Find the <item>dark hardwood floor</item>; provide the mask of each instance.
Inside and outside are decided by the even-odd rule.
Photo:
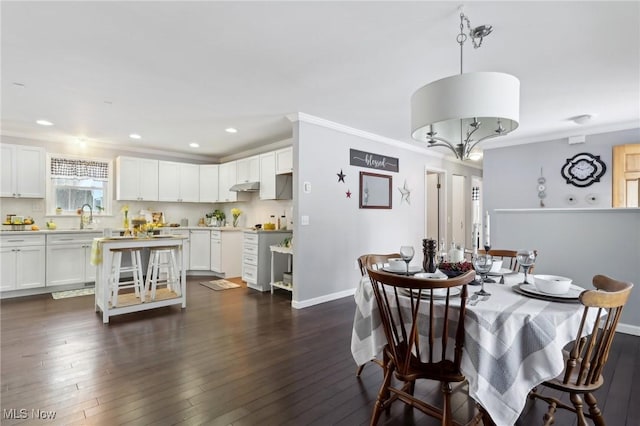
[[[204,278],[189,279],[187,310],[171,307],[114,317],[108,325],[103,325],[100,316],[93,311],[93,296],[53,300],[49,294],[1,301],[1,389],[2,424],[174,425],[366,425],[383,375],[376,364],[367,365],[360,378],[355,377],[356,367],[350,353],[351,329],[355,306],[351,297],[300,310],[290,308],[290,294],[281,290],[272,295],[242,288],[223,291],[213,291],[198,284]],[[609,425],[637,425],[640,418],[640,337],[618,334],[604,375],[607,382],[597,395]],[[437,425],[437,421],[396,402],[388,416],[383,414],[380,425]],[[456,417],[461,420],[471,418],[474,409],[462,386],[453,394]],[[529,405],[517,426],[539,425],[546,406],[541,400]],[[438,398],[435,385],[419,384],[415,392]],[[574,425],[575,421],[566,413],[558,412],[556,425]],[[42,420],[50,412],[55,412],[55,420]]]

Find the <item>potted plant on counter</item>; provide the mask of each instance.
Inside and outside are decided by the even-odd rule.
[[[226,216],[224,212],[218,209],[216,209],[211,213],[212,217],[216,220],[214,226],[218,226],[219,227],[224,226],[224,221],[225,223]]]

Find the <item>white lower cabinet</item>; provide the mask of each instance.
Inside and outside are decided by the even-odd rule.
[[[211,271],[210,239],[211,237],[209,229],[205,229],[201,230],[190,230],[190,243],[189,270],[200,270]]]
[[[172,235],[176,235],[184,237],[182,248],[183,263],[186,270],[190,270],[190,231],[187,229],[180,229],[164,228],[167,229],[166,233]]]
[[[243,232],[237,230],[211,230],[211,270],[226,277],[239,277],[242,273],[242,244]]]
[[[80,284],[95,282],[96,274],[96,266],[90,264],[92,243],[94,238],[101,237],[103,233],[97,232],[82,232],[84,233],[56,234],[47,234],[46,264],[46,286],[50,287],[82,283]]]
[[[285,238],[291,237],[292,231],[281,230],[283,231],[248,231],[244,232],[242,252],[242,278],[250,288],[261,291],[270,291],[271,273],[271,254],[269,246],[279,244],[283,242]],[[274,260],[274,267],[276,273],[280,276],[287,271],[288,267],[286,256],[277,256]]]
[[[0,238],[0,291],[6,291],[35,288],[45,286],[45,263],[46,255],[44,235],[17,235],[2,235]]]

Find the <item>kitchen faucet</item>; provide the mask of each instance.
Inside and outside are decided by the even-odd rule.
[[[84,210],[85,206],[90,208],[90,214],[89,223],[88,221],[87,225],[93,223],[92,208],[90,204],[84,203],[80,209],[80,229],[84,229],[84,219],[83,221],[84,215]]]

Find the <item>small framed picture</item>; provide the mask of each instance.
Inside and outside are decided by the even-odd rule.
[[[363,209],[392,209],[392,175],[387,175],[364,172],[360,172],[360,186],[359,207]]]

